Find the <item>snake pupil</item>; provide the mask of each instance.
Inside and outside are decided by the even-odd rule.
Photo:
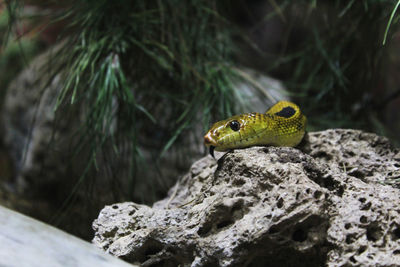
[[[240,128],[240,123],[238,121],[234,120],[235,121],[231,121],[229,125],[232,130],[234,131],[238,131]]]

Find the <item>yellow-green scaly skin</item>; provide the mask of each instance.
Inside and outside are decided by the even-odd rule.
[[[281,101],[274,105],[264,114],[258,113],[248,113],[234,116],[214,124],[204,137],[206,146],[212,146],[217,151],[226,151],[231,149],[248,147],[252,146],[261,145],[284,146],[293,147],[300,143],[305,133],[306,119],[297,105],[288,101]],[[236,131],[232,130],[230,125],[233,121],[237,121],[241,127]]]

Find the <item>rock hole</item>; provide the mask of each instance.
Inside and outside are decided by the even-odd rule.
[[[369,203],[364,204],[363,203],[360,207],[361,210],[369,210],[370,209],[372,204],[370,203],[372,202],[367,202]]]
[[[397,228],[393,230],[393,234],[392,236],[394,240],[400,239],[400,229],[399,227],[395,227]]]
[[[270,190],[274,187],[269,184],[265,182],[261,182],[260,181],[259,186],[262,192],[263,190],[263,192],[272,191]]]
[[[242,218],[243,216],[243,201],[237,201],[239,202],[235,203],[230,212],[232,216],[232,217],[236,217],[237,216],[238,218]]]
[[[307,188],[306,191],[307,194],[310,194],[310,190],[311,192],[310,188]]]
[[[112,208],[114,209],[118,209],[118,205],[113,205]]]
[[[385,156],[389,154],[389,151],[385,149],[382,149],[378,151],[378,154],[381,156]]]
[[[345,227],[346,231],[347,230],[351,228],[351,224],[350,223],[346,223],[344,227]]]
[[[299,200],[300,194],[300,192],[297,192],[296,195],[296,200]]]
[[[332,156],[328,154],[324,151],[320,151],[311,156],[315,157],[313,158],[317,158],[326,159],[324,160],[328,161],[332,160]]]
[[[245,180],[238,178],[240,179],[235,179],[232,183],[233,186],[239,186],[237,187],[243,186],[246,182]]]
[[[261,151],[267,154],[271,153],[270,152],[270,147],[267,147],[261,150]]]
[[[361,246],[358,250],[357,252],[358,254],[359,255],[366,251],[367,247],[365,246]]]
[[[307,232],[306,232],[302,229],[298,229],[294,231],[292,235],[292,240],[298,242],[305,242],[303,241],[307,240]]]
[[[277,203],[277,207],[280,208],[284,207],[283,206],[284,201],[282,200],[284,199],[280,198],[279,199]]]
[[[397,255],[400,254],[400,250],[395,250],[394,249],[393,254]]]
[[[369,160],[370,158],[371,157],[367,154],[363,153],[362,152],[361,157]]]
[[[362,180],[363,179],[365,178],[365,174],[362,172],[358,170],[356,170],[346,173],[351,176]]]
[[[317,190],[316,190],[313,195],[315,199],[319,199],[321,197],[322,193],[321,191]]]
[[[336,181],[329,175],[330,176],[322,177],[318,177],[317,179],[313,180],[321,186],[326,188],[330,191],[334,191],[336,188],[336,192],[333,192],[341,198],[344,192],[344,187],[337,181]]]
[[[355,258],[353,257],[355,256],[352,256],[349,258],[352,263],[356,263],[357,262]]]
[[[399,163],[395,163],[394,166],[395,167],[400,168],[400,164]]]
[[[347,237],[346,238],[345,240],[346,244],[350,244],[354,242],[356,239],[356,238],[355,234],[349,234],[345,236]]]
[[[245,197],[246,196],[245,192],[241,191],[236,195],[239,197]]]
[[[135,210],[131,210],[133,211],[130,211],[128,215],[131,216],[135,213]]]
[[[211,230],[212,229],[211,224],[207,223],[204,224],[204,225],[200,227],[198,231],[197,230],[198,235],[203,237],[207,235]]]
[[[368,221],[367,217],[363,215],[360,217],[360,222],[363,223],[367,223]]]
[[[359,198],[359,200],[361,203],[365,203],[366,202],[366,198],[362,197],[363,198]]]
[[[344,193],[344,189],[343,186],[340,186],[337,192],[337,195],[340,197],[342,197]]]
[[[334,188],[335,183],[334,182],[333,178],[330,176],[329,176],[324,179],[322,181],[323,186],[327,188],[328,190],[332,191]]]
[[[220,229],[228,226],[234,223],[233,222],[232,220],[224,220],[220,222],[216,225],[217,229]]]
[[[374,242],[375,242],[380,239],[381,235],[382,237],[381,229],[379,227],[375,226],[369,226],[367,229],[366,235],[368,240]]]

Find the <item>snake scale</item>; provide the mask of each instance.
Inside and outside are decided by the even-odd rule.
[[[214,151],[227,151],[232,149],[249,147],[259,145],[285,146],[294,147],[300,143],[305,133],[306,122],[307,120],[297,105],[288,101],[279,101],[264,113],[249,113],[233,116],[227,119],[215,123],[204,137],[204,143],[209,149],[210,153],[214,158]]]

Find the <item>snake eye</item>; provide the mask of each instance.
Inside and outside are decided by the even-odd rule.
[[[230,128],[234,131],[238,131],[240,128],[240,123],[238,121],[234,120],[235,121],[231,121],[229,124]]]

